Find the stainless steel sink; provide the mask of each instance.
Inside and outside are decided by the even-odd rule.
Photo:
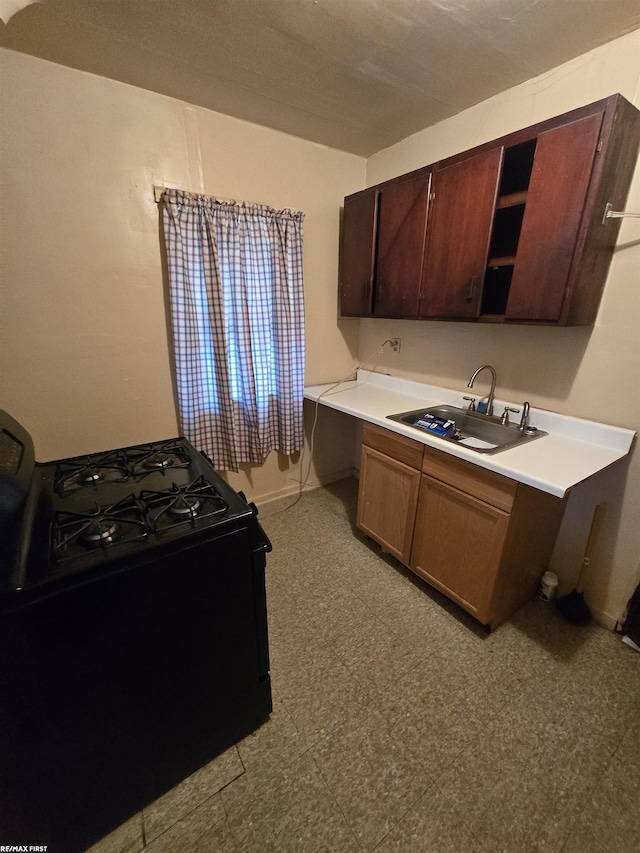
[[[444,441],[453,442],[482,454],[493,454],[531,441],[548,434],[544,431],[529,427],[529,432],[521,431],[517,424],[505,425],[500,423],[500,419],[453,406],[441,405],[386,416],[390,419],[412,426],[426,414],[434,415],[455,422],[455,430],[449,437],[440,436]],[[425,431],[420,427],[415,427],[420,433]]]

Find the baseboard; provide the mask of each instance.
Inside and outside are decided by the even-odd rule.
[[[322,477],[312,483],[308,483],[309,488],[316,488],[322,486],[348,478],[354,477],[359,478],[359,473],[353,467],[349,467]]]
[[[255,495],[250,499],[261,507],[273,502],[297,495],[300,490],[300,483],[294,481],[289,485],[280,489],[260,495]],[[359,478],[359,473],[353,467],[349,467],[310,481],[302,488],[304,492],[310,491],[337,481],[352,477]]]
[[[606,611],[597,609],[590,606],[593,619],[596,623],[610,631],[615,631],[617,625],[620,620]]]

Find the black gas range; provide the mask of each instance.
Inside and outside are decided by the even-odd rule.
[[[257,520],[257,510],[227,484],[206,458],[182,437],[47,463],[37,463],[29,434],[14,420],[0,410],[0,822],[3,844],[46,844],[49,851],[82,851],[262,723],[271,710],[264,571],[270,544]]]

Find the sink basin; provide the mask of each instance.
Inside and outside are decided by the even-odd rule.
[[[455,432],[449,436],[437,436],[443,440],[456,443],[480,453],[493,454],[534,440],[548,434],[540,430],[528,434],[520,430],[517,424],[509,425],[501,424],[499,418],[488,416],[450,405],[441,405],[386,416],[390,419],[413,427],[415,422],[426,415],[434,415],[455,422]],[[419,432],[425,432],[421,427],[415,427]]]

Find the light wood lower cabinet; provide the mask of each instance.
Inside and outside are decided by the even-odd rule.
[[[485,625],[494,629],[535,593],[541,575],[547,568],[565,508],[565,501],[374,425],[366,424],[364,429],[357,526],[419,576],[453,600]]]
[[[509,515],[475,498],[424,475],[421,485],[416,527],[410,559],[410,569],[454,600],[481,621],[485,622],[486,602],[490,599],[509,523]]]
[[[358,503],[357,526],[395,557],[405,564],[409,563],[412,544],[413,532],[421,476],[420,471],[369,446],[364,446],[362,455],[359,498]],[[380,495],[384,495],[384,500],[380,500]]]

